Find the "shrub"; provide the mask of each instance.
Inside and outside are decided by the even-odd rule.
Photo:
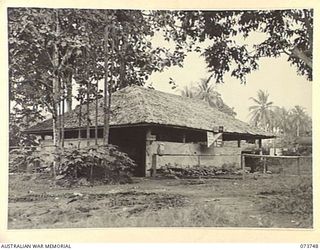
[[[105,146],[93,146],[77,149],[79,148],[69,148],[64,150],[61,155],[61,160],[60,169],[58,169],[58,173],[62,178],[73,179],[79,179],[84,177],[91,181],[96,180],[102,181],[106,183],[122,183],[129,182],[135,165],[132,159],[131,159],[124,153],[118,150],[117,146],[111,145]]]
[[[10,151],[9,156],[9,172],[13,173],[14,172],[25,172],[29,171],[42,172],[45,168],[49,166],[51,162],[47,161],[48,154],[40,151],[35,148],[27,148],[24,147],[16,149]]]
[[[203,165],[199,166],[180,166],[177,164],[173,165],[169,164],[162,166],[158,169],[157,170],[157,175],[164,176],[162,177],[176,178],[174,177],[183,178],[198,178],[205,177],[209,178],[214,177],[217,175],[231,174],[235,174],[238,172],[237,165],[236,163],[224,163],[221,167],[213,166],[207,166]]]

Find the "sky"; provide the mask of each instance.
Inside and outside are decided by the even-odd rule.
[[[230,76],[226,75],[223,84],[216,84],[216,90],[221,94],[224,101],[228,106],[233,107],[237,114],[237,118],[244,121],[249,121],[249,114],[248,107],[254,104],[250,97],[256,97],[258,89],[265,90],[269,93],[269,99],[274,102],[274,105],[289,109],[297,105],[304,107],[307,113],[311,116],[312,112],[312,83],[306,79],[306,77],[297,75],[296,69],[287,62],[287,56],[284,55],[277,58],[264,58],[259,60],[259,69],[248,75],[246,84],[241,84],[240,80]],[[195,52],[190,52],[186,57],[182,68],[175,66],[168,69],[163,72],[153,73],[146,84],[151,84],[155,89],[174,94],[180,94],[179,89],[172,90],[169,81],[170,76],[181,89],[184,86],[197,83],[202,78],[208,78],[210,74],[207,68],[203,57],[199,54]],[[214,79],[210,82],[215,84]]]

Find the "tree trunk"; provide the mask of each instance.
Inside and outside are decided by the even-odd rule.
[[[98,82],[97,80],[96,86],[96,90],[95,93],[96,91],[95,95],[96,93],[95,100],[95,145],[98,145],[98,141],[97,143],[98,137],[98,95],[99,93]]]
[[[70,71],[68,71],[66,77],[66,85],[65,83],[66,91],[66,112],[68,112],[72,110],[72,72]]]
[[[59,151],[60,143],[60,138],[59,117],[58,117],[60,98],[60,94],[59,90],[60,84],[58,71],[59,65],[59,56],[58,45],[55,43],[53,46],[52,58],[53,70],[53,82],[52,80],[53,88],[53,134],[54,154],[53,171],[54,179],[55,181],[56,175],[56,171],[59,165],[60,159],[60,149]],[[56,33],[59,34],[60,32],[60,26],[59,21],[58,10],[56,10]]]
[[[54,153],[53,172],[54,180],[56,177],[56,171],[59,165],[59,161],[60,157],[59,156],[60,140],[59,115],[58,117],[59,103],[59,81],[58,76],[54,76],[53,81],[53,95],[54,99],[53,116],[53,137]]]
[[[88,81],[88,78],[87,80],[87,95],[86,102],[87,100],[86,107],[87,111],[86,114],[86,118],[87,122],[86,127],[86,132],[87,146],[91,145],[90,144],[90,120],[89,115],[90,95],[90,85]]]
[[[120,84],[121,88],[125,87],[125,67],[126,69],[125,62],[125,57],[124,59],[125,55],[127,46],[127,43],[125,37],[122,37],[122,45],[120,49],[121,56],[120,75]]]
[[[108,25],[105,26],[104,43],[104,69],[105,71],[104,86],[104,129],[103,144],[106,145],[109,143],[109,129],[108,116],[107,114],[109,113],[108,104],[108,93],[109,89],[108,82],[108,67],[109,55],[108,46],[109,34],[109,30]]]
[[[61,145],[63,151],[64,148],[64,125],[65,127],[64,122],[65,105],[65,88],[64,81],[62,81],[62,95],[61,112],[61,119],[60,117],[61,121]]]
[[[82,123],[81,125],[82,111],[82,98],[80,93],[80,99],[79,114],[79,123],[78,138],[78,148],[80,148],[81,144],[81,127]]]
[[[115,47],[114,38],[114,30],[113,27],[111,33],[112,31],[111,50],[111,75],[108,92],[109,96],[108,97],[108,105],[107,122],[109,131],[110,133],[110,125],[109,127],[110,122],[111,108],[111,103],[112,93],[113,85],[115,82],[114,83],[112,82],[116,80],[114,80],[113,76],[114,72],[114,64],[115,60],[113,56],[114,56],[114,45]],[[109,133],[108,138],[110,141],[110,135]]]

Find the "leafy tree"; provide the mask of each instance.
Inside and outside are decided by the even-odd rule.
[[[251,100],[256,104],[249,107],[250,114],[249,115],[251,116],[250,121],[254,126],[260,127],[266,130],[271,130],[273,113],[272,109],[273,107],[273,102],[268,100],[269,99],[269,95],[266,91],[260,90],[257,93],[257,98],[251,97],[250,100]]]
[[[40,111],[47,111],[51,113],[53,120],[53,139],[56,150],[54,172],[58,163],[59,149],[63,143],[63,119],[65,100],[68,108],[71,106],[72,78],[85,83],[84,88],[89,88],[91,80],[98,81],[104,77],[106,82],[113,88],[106,89],[106,94],[111,96],[111,92],[131,84],[143,85],[145,81],[152,72],[161,70],[172,65],[180,65],[183,59],[184,54],[178,51],[183,48],[176,48],[174,52],[164,48],[153,48],[150,40],[154,33],[154,29],[159,29],[167,25],[166,17],[160,13],[135,10],[97,10],[63,9],[9,8],[8,12],[9,72],[10,97],[12,102],[23,102],[27,100]],[[106,27],[113,27],[113,35],[106,38]],[[108,49],[113,45],[116,49],[109,55]],[[92,93],[87,89],[87,101]],[[19,109],[24,110],[27,105],[21,105]],[[17,94],[21,94],[22,98],[17,98]],[[108,101],[110,106],[110,97]]]
[[[9,24],[9,63],[10,67],[9,72],[11,82],[22,79],[30,81],[34,87],[31,91],[26,92],[25,95],[29,97],[36,93],[37,97],[35,102],[40,102],[42,108],[46,109],[51,113],[53,120],[53,139],[55,148],[54,175],[58,159],[58,154],[61,134],[59,124],[59,116],[61,112],[62,91],[63,91],[61,80],[63,78],[65,70],[70,68],[68,63],[74,51],[82,47],[81,31],[74,24],[75,14],[75,10],[69,9],[52,9],[16,8],[8,10]]]
[[[259,67],[258,63],[260,58],[265,57],[278,57],[281,55],[286,55],[290,64],[295,66],[298,74],[305,75],[310,81],[312,78],[312,59],[313,37],[313,10],[309,9],[290,9],[286,10],[256,10],[222,11],[180,11],[176,14],[180,24],[180,29],[185,32],[180,34],[180,39],[188,37],[199,42],[211,42],[202,54],[205,58],[209,69],[214,75],[216,82],[223,82],[224,73],[230,72],[232,76],[240,79],[244,83],[247,75]],[[248,38],[255,38],[257,34],[263,34],[261,41],[255,41],[253,45],[247,44],[241,40]],[[199,47],[195,47],[195,51],[201,51]]]

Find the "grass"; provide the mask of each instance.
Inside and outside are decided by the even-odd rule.
[[[159,180],[144,178],[136,178],[133,184],[117,185],[105,185],[90,187],[62,188],[52,186],[50,180],[36,175],[15,174],[9,177],[9,205],[8,224],[10,229],[17,228],[75,228],[134,227],[221,227],[308,228],[312,227],[312,192],[311,177],[307,177],[272,175],[250,175],[245,180],[225,179],[211,179],[189,180],[163,179]]]
[[[301,177],[303,178],[295,179],[293,184],[284,188],[276,188],[272,190],[273,196],[268,203],[265,203],[264,210],[268,212],[278,212],[278,213],[295,215],[296,219],[304,222],[304,223],[312,225],[313,205],[312,199],[313,195],[312,190],[312,182],[311,177]]]

